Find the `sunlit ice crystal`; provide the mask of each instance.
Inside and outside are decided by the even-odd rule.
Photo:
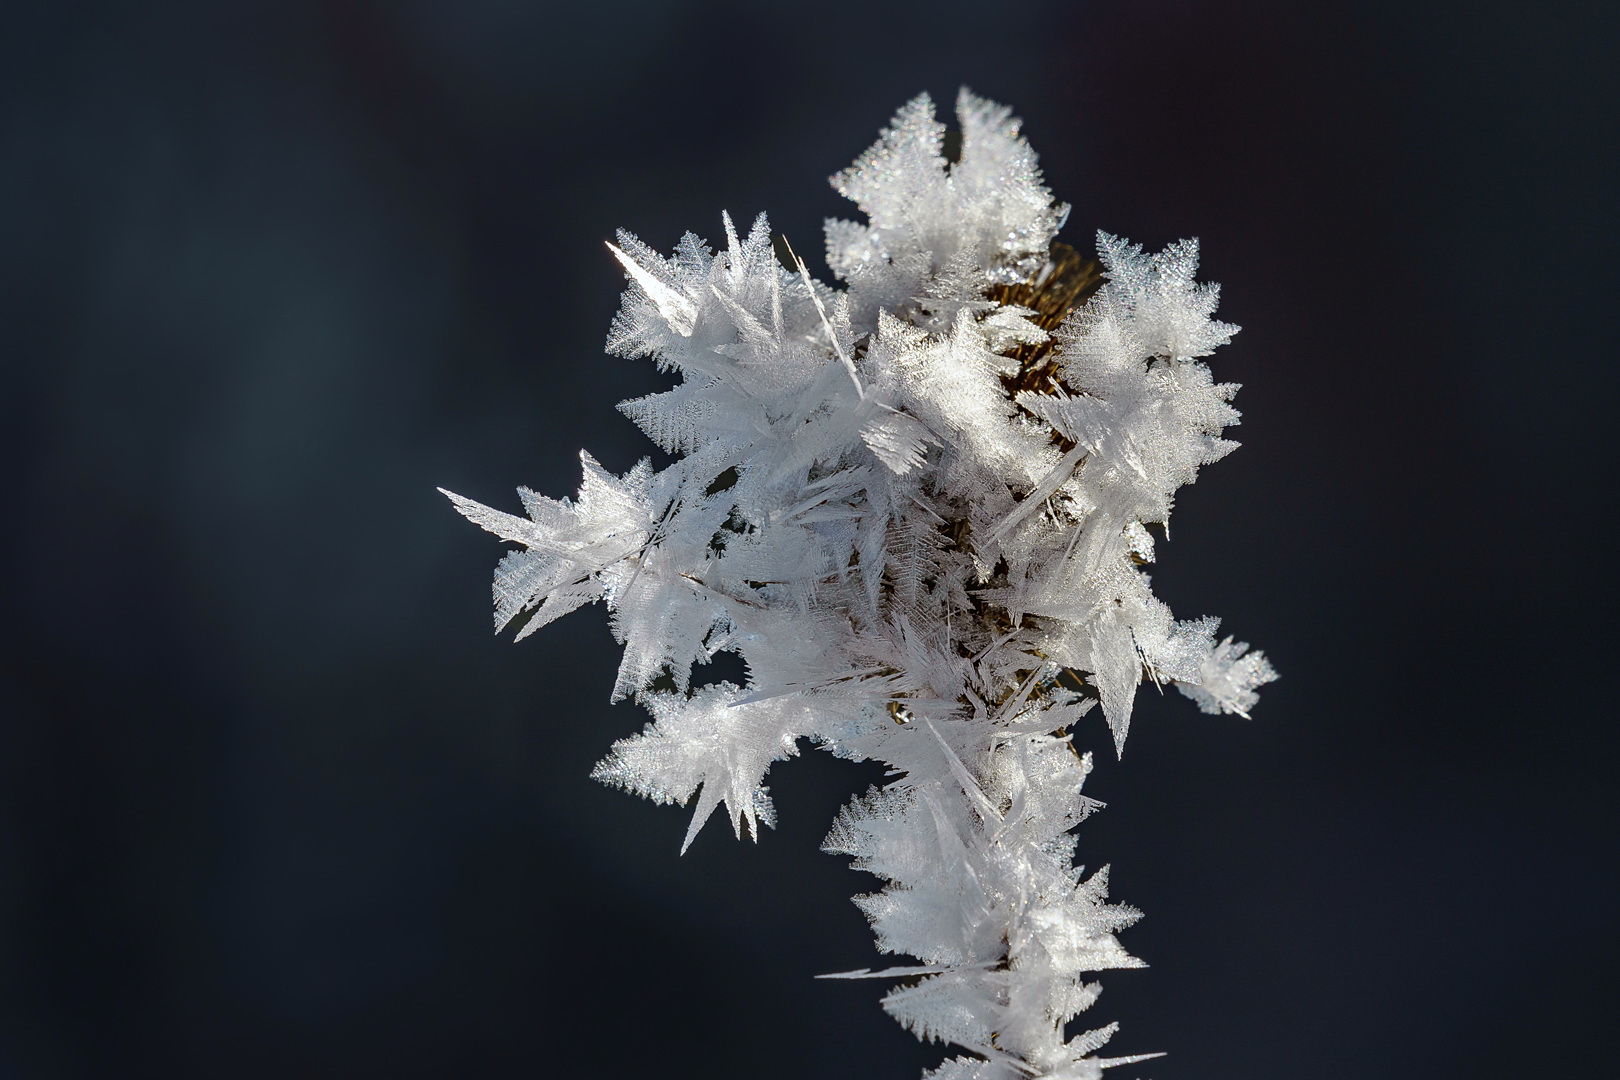
[[[682,850],[722,805],[735,833],[755,837],[776,819],[764,776],[806,740],[844,757],[885,762],[891,781],[847,805],[824,845],[887,881],[881,892],[857,898],[883,950],[914,962],[838,976],[895,980],[882,1005],[910,1031],[961,1051],[929,1075],[944,1080],[1038,1077],[1079,1080],[1145,1056],[1097,1057],[1117,1024],[1066,1037],[1067,1025],[1098,998],[1097,971],[1139,965],[1114,936],[1140,914],[1106,899],[1107,871],[1076,868],[1072,830],[1101,805],[1080,792],[1092,761],[1072,744],[1074,727],[1098,711],[1122,753],[1138,685],[1177,685],[1206,712],[1248,715],[1275,672],[1262,654],[1217,634],[1214,617],[1180,621],[1152,591],[1147,573],[1179,488],[1231,451],[1234,385],[1217,383],[1204,359],[1238,330],[1214,319],[1219,290],[1196,280],[1198,243],[1184,240],[1157,253],[1100,232],[1095,261],[1055,238],[1070,209],[1054,202],[1011,110],[962,90],[955,106],[960,153],[947,159],[947,129],[926,94],[906,103],[870,150],[831,181],[865,219],[826,223],[826,259],[839,286],[819,282],[796,255],[785,264],[763,214],[744,232],[724,213],[717,246],[689,234],[666,256],[623,231],[609,248],[629,281],[607,348],[676,373],[675,387],[619,406],[674,462],[613,475],[583,454],[584,483],[571,500],[522,491],[522,516],[449,495],[467,518],[519,547],[502,559],[494,584],[497,627],[520,622],[519,638],[582,606],[602,600],[624,653],[612,696],[637,698],[654,716],[644,732],[613,745],[595,777],[661,802],[696,803]],[[742,659],[747,681],[693,685],[693,669],[726,652]]]

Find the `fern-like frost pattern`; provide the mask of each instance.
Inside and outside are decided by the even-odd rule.
[[[1274,672],[1263,655],[1218,634],[1216,618],[1176,621],[1145,574],[1179,488],[1232,449],[1234,385],[1216,383],[1203,360],[1238,329],[1214,319],[1218,288],[1196,282],[1196,240],[1155,252],[1099,233],[1095,265],[1054,241],[1069,208],[1054,203],[1011,111],[963,90],[956,105],[961,155],[945,159],[945,129],[926,94],[905,105],[874,146],[831,182],[867,219],[826,223],[827,260],[844,287],[836,290],[779,261],[764,214],[743,235],[726,215],[718,251],[690,233],[665,257],[623,231],[611,248],[630,280],[607,347],[678,373],[678,386],[619,406],[675,462],[612,476],[586,453],[579,494],[559,501],[522,490],[523,517],[447,493],[464,516],[520,548],[501,561],[494,587],[497,628],[524,618],[519,638],[587,603],[604,601],[624,653],[612,697],[637,697],[654,716],[644,733],[615,743],[595,776],[661,802],[696,803],[685,845],[722,804],[738,836],[775,822],[764,776],[806,739],[844,757],[886,762],[892,780],[844,809],[825,844],[888,883],[856,901],[873,924],[879,948],[917,963],[838,976],[895,979],[882,1004],[907,1029],[963,1051],[928,1074],[934,1080],[1086,1079],[1138,1057],[1097,1057],[1114,1024],[1067,1037],[1070,1022],[1098,998],[1094,972],[1138,965],[1114,936],[1140,913],[1106,900],[1107,871],[1076,868],[1073,829],[1100,805],[1080,793],[1092,761],[1071,743],[1074,725],[1098,708],[1122,752],[1139,684],[1176,685],[1205,712],[1247,715]],[[691,686],[692,669],[725,651],[742,657],[748,682]]]

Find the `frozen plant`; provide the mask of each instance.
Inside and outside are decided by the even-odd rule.
[[[1100,805],[1080,792],[1092,762],[1071,745],[1072,728],[1097,705],[1122,751],[1138,683],[1175,684],[1206,712],[1247,715],[1273,671],[1262,655],[1217,634],[1216,618],[1176,621],[1144,574],[1179,487],[1237,445],[1219,436],[1239,415],[1202,360],[1237,330],[1213,319],[1218,289],[1195,281],[1197,242],[1184,240],[1157,254],[1099,233],[1097,266],[1054,238],[1069,209],[1053,202],[1010,110],[963,91],[958,98],[959,159],[946,159],[945,132],[926,94],[905,105],[872,148],[831,182],[868,220],[827,222],[827,257],[842,292],[780,262],[764,215],[742,236],[727,215],[719,251],[689,233],[666,258],[623,231],[611,249],[630,279],[607,348],[680,373],[677,387],[619,405],[675,462],[659,471],[646,460],[617,477],[583,453],[583,486],[571,501],[520,490],[525,517],[447,493],[464,516],[520,548],[502,559],[494,583],[496,628],[519,622],[519,639],[588,602],[604,600],[624,652],[612,698],[636,697],[654,717],[643,733],[616,743],[594,776],[661,802],[696,802],[685,844],[722,803],[738,836],[775,822],[764,774],[806,739],[843,757],[886,762],[890,781],[846,806],[824,845],[888,881],[881,892],[856,898],[885,952],[909,955],[915,964],[837,976],[894,979],[883,1007],[910,1031],[966,1050],[927,1075],[943,1080],[1081,1079],[1141,1057],[1095,1057],[1116,1024],[1066,1038],[1066,1026],[1099,995],[1087,973],[1139,965],[1114,937],[1140,913],[1106,901],[1106,867],[1087,875],[1073,864],[1075,826]],[[691,685],[691,668],[729,650],[746,664],[747,684]]]

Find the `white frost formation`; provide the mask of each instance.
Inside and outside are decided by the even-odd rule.
[[[643,734],[618,742],[594,775],[662,802],[697,800],[686,843],[722,802],[738,835],[774,821],[764,775],[805,737],[841,756],[887,762],[893,780],[844,809],[825,845],[889,881],[881,892],[857,898],[883,949],[920,962],[870,975],[902,980],[883,1006],[913,1033],[967,1050],[928,1075],[938,1080],[1095,1079],[1106,1066],[1142,1059],[1093,1057],[1115,1024],[1065,1039],[1065,1026],[1099,994],[1084,973],[1138,965],[1113,936],[1139,912],[1105,902],[1106,868],[1085,877],[1073,864],[1073,828],[1099,804],[1079,793],[1091,761],[1071,746],[1069,729],[1097,703],[1122,750],[1138,683],[1176,684],[1206,712],[1246,715],[1273,671],[1262,655],[1216,636],[1215,618],[1177,622],[1142,572],[1179,487],[1236,446],[1219,435],[1239,417],[1202,360],[1237,329],[1212,319],[1218,289],[1195,283],[1197,242],[1183,241],[1158,254],[1099,233],[1101,271],[1053,239],[1068,210],[1053,203],[1010,110],[962,91],[959,161],[944,156],[945,129],[926,94],[905,105],[874,147],[831,181],[869,220],[827,223],[828,260],[844,292],[780,265],[764,215],[740,238],[728,215],[719,252],[689,233],[666,259],[622,231],[614,251],[631,281],[607,345],[622,357],[650,356],[683,379],[674,389],[619,406],[677,461],[659,472],[647,461],[616,477],[583,454],[584,483],[573,501],[522,490],[523,518],[450,494],[465,517],[521,547],[502,560],[494,585],[497,628],[526,615],[518,638],[591,601],[604,599],[625,652],[612,697],[637,696],[655,716]],[[690,686],[692,667],[726,650],[742,656],[749,685]]]

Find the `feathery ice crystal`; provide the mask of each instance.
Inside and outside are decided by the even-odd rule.
[[[908,103],[869,151],[831,182],[869,222],[828,221],[826,254],[843,292],[779,263],[764,214],[740,237],[728,215],[719,252],[689,233],[666,259],[623,231],[613,252],[631,280],[608,349],[680,372],[680,385],[619,407],[677,461],[658,472],[646,460],[617,477],[583,453],[584,483],[573,501],[522,490],[523,518],[450,494],[459,511],[483,528],[524,546],[502,559],[494,585],[496,627],[520,620],[519,637],[600,598],[625,649],[612,697],[636,696],[655,718],[642,734],[616,743],[595,776],[664,803],[697,799],[686,844],[722,802],[739,837],[775,820],[763,775],[804,737],[841,756],[887,762],[893,779],[843,810],[824,846],[889,881],[881,892],[857,898],[885,952],[908,954],[919,964],[845,976],[898,979],[882,1004],[907,1029],[967,1050],[928,1075],[939,1080],[1095,1079],[1106,1066],[1142,1059],[1094,1057],[1116,1024],[1065,1039],[1065,1026],[1099,995],[1087,972],[1140,965],[1114,938],[1139,912],[1106,902],[1106,867],[1086,877],[1073,863],[1073,828],[1099,805],[1080,793],[1091,762],[1072,747],[1069,730],[1097,704],[1122,750],[1139,682],[1174,683],[1206,712],[1247,715],[1273,668],[1243,644],[1216,640],[1216,618],[1176,622],[1143,573],[1178,488],[1236,446],[1219,435],[1239,417],[1201,359],[1237,330],[1212,319],[1218,288],[1194,282],[1198,244],[1184,240],[1157,254],[1099,233],[1100,267],[1053,239],[1069,208],[1054,204],[1010,110],[962,91],[959,161],[943,156],[945,129],[926,94]],[[745,661],[749,685],[691,686],[691,668],[726,650]]]

